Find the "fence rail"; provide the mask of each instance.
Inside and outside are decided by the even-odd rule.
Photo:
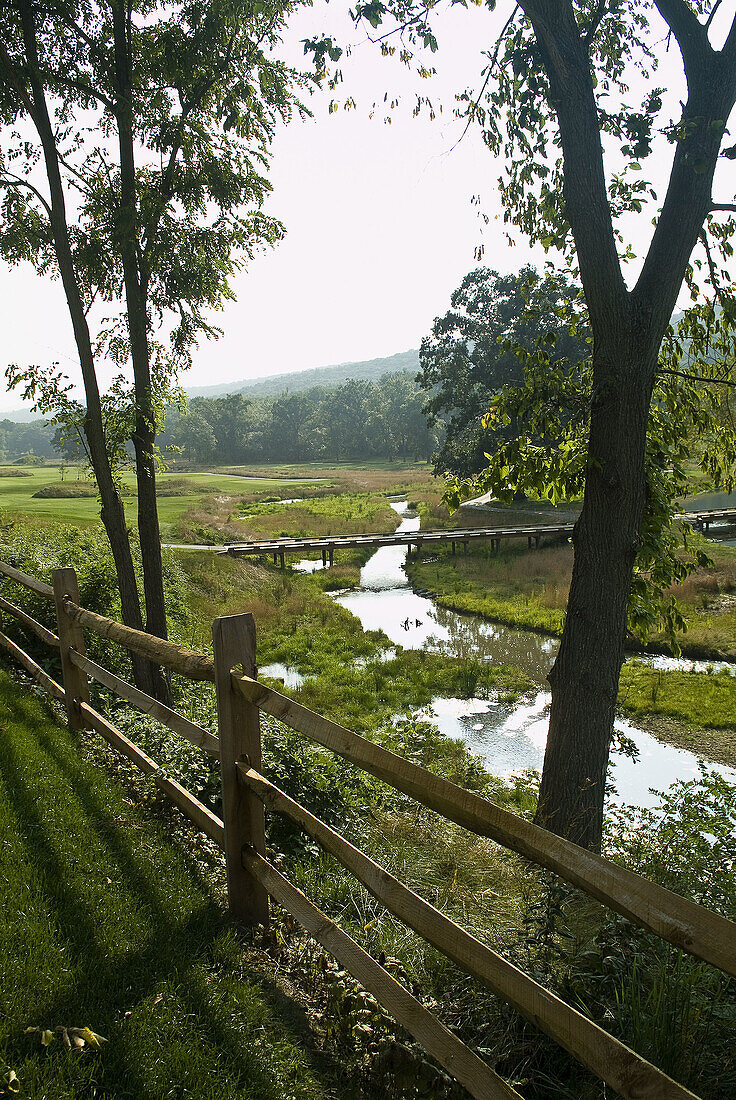
[[[264,809],[288,816],[335,858],[396,917],[524,1015],[626,1100],[693,1100],[693,1094],[455,923],[262,775],[260,713],[266,713],[458,825],[489,838],[560,877],[661,938],[732,975],[736,975],[736,925],[717,914],[550,833],[333,722],[260,683],[256,677],[255,625],[250,614],[220,618],[213,625],[214,658],[122,625],[81,607],[73,569],[54,570],[52,587],[0,561],[0,575],[55,603],[59,636],[2,596],[0,608],[60,655],[64,682],[60,684],[2,630],[0,644],[40,685],[64,705],[74,728],[95,730],[140,770],[225,853],[230,912],[251,924],[267,921],[269,896],[285,908],[478,1100],[521,1098],[513,1089],[267,860]],[[89,702],[88,676],[221,762],[223,820],[181,785]],[[84,629],[190,679],[215,683],[218,709],[218,736],[164,705],[85,655]]]

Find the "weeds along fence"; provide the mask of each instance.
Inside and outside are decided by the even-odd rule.
[[[2,596],[0,609],[60,653],[63,684],[59,683],[1,629],[0,644],[52,697],[63,702],[72,727],[93,730],[148,775],[172,802],[225,851],[229,908],[234,918],[250,924],[266,923],[270,897],[290,913],[477,1100],[521,1097],[368,953],[276,869],[266,853],[264,809],[287,816],[336,859],[397,918],[527,1018],[626,1100],[691,1100],[695,1095],[459,926],[268,780],[261,772],[260,712],[267,714],[458,825],[494,841],[546,869],[666,941],[732,975],[736,975],[736,924],[576,845],[558,837],[325,718],[257,681],[255,625],[251,614],[219,618],[213,624],[213,658],[121,625],[80,606],[76,574],[72,568],[54,570],[51,586],[0,561],[0,574],[56,605],[58,635]],[[90,705],[89,678],[221,761],[223,819],[171,778],[127,736]],[[86,656],[84,631],[98,635],[194,681],[214,682],[217,696],[218,736],[205,730]]]

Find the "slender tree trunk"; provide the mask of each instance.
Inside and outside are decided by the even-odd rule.
[[[91,461],[101,498],[101,518],[108,537],[118,578],[123,622],[136,629],[143,629],[141,609],[123,503],[116,488],[107,450],[100,398],[88,325],[76,275],[70,241],[64,194],[55,139],[43,88],[37,75],[39,68],[35,25],[31,3],[23,3],[21,9],[25,49],[28,57],[32,100],[32,117],[42,144],[51,200],[50,218],[56,256],[72,325],[82,373],[87,405],[84,425]],[[133,655],[132,662],[135,682],[142,690],[150,692],[153,685],[150,663]]]
[[[138,524],[143,570],[147,631],[162,638],[168,637],[160,536],[156,492],[156,466],[155,451],[156,421],[151,381],[147,307],[147,282],[138,250],[137,229],[137,208],[131,99],[132,79],[130,64],[130,18],[125,4],[115,3],[113,9],[117,111],[121,180],[121,196],[118,231],[124,277],[127,317],[135,388],[136,418],[133,442],[135,451],[138,498]],[[169,701],[170,691],[161,669],[155,671],[157,698]]]
[[[553,690],[550,723],[536,822],[584,847],[600,850],[606,775],[625,640],[628,601],[646,501],[645,469],[644,465],[647,425],[657,351],[637,355],[625,338],[596,354],[595,372],[598,379],[592,401],[588,467],[583,508],[574,532],[575,557],[564,631],[558,657],[548,677]]]

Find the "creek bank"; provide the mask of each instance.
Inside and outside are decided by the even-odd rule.
[[[417,558],[415,551],[407,560],[406,573],[414,591],[433,600],[440,606],[465,615],[477,616],[485,620],[559,639],[564,625],[564,608],[547,607],[540,596],[481,589],[479,581],[475,578],[447,576],[445,568],[452,559],[449,554],[426,559]],[[736,635],[726,649],[701,640],[694,641],[685,634],[681,643],[681,656],[692,660],[736,663]],[[654,640],[645,644],[637,644],[632,638],[627,648],[627,656],[651,654],[672,657],[672,652],[667,643]],[[702,618],[708,615],[719,618],[718,611],[714,607],[690,609],[693,615]],[[446,585],[464,585],[463,591],[449,592]],[[732,608],[731,602],[723,602],[723,612],[728,613]],[[453,574],[458,567],[453,564]]]
[[[412,588],[406,578],[416,576],[413,564],[407,570],[407,553],[404,547],[385,547],[375,552],[361,572],[360,589],[335,594],[336,601],[359,619],[364,630],[381,630],[395,646],[422,651],[426,659],[439,650],[483,667],[496,662],[518,667],[538,685],[537,693],[514,702],[467,692],[455,699],[447,689],[438,694],[417,714],[436,725],[448,737],[460,738],[471,750],[481,755],[491,773],[507,779],[542,766],[551,696],[543,687],[556,650],[558,640],[547,632],[526,630],[491,621],[482,614],[470,615],[441,606],[441,602]],[[639,765],[628,759],[625,753],[615,756],[615,781],[622,799],[646,807],[657,803],[651,789],[661,790],[678,780],[698,778],[701,757],[707,757],[730,783],[736,780],[730,753],[719,750],[713,736],[698,736],[697,731],[684,728],[677,740],[667,738],[665,728],[643,729],[639,717],[654,709],[663,684],[677,676],[679,716],[701,716],[705,702],[719,711],[719,719],[709,724],[734,729],[731,714],[736,713],[736,679],[723,670],[708,669],[708,692],[704,692],[705,666],[689,673],[683,661],[673,673],[667,667],[673,658],[644,658],[626,665],[622,674],[622,688],[636,725],[621,715],[615,724],[624,741],[634,741],[639,752]],[[409,515],[406,503],[391,504],[401,517],[400,531],[418,531],[421,517]]]
[[[711,727],[689,726],[678,720],[661,714],[636,714],[636,724],[659,741],[694,754],[699,757],[725,766],[736,770],[736,730]]]
[[[736,682],[704,681],[703,676],[728,671],[736,674],[736,666],[727,653],[700,644],[689,647],[684,641],[682,659],[672,658],[663,645],[652,644],[630,651],[622,672],[620,711],[660,741],[729,767],[736,765]],[[537,614],[538,606],[522,598],[495,593],[488,597],[473,592],[447,593],[440,584],[447,571],[434,562],[426,563],[412,556],[407,562],[406,572],[410,582],[440,606],[481,620],[531,632],[547,638],[555,649],[561,630],[552,630],[539,625]],[[732,701],[728,706],[731,717],[723,719],[721,698],[717,702],[718,718],[714,714],[715,701],[709,689],[716,683],[721,689],[720,696],[727,694]],[[679,703],[675,708],[667,704],[668,683],[672,689],[676,686]],[[472,581],[462,578],[460,582],[471,585]],[[550,610],[541,608],[542,617]],[[701,667],[703,662],[708,662],[708,668]]]

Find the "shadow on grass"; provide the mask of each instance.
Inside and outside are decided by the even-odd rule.
[[[13,910],[12,887],[5,902],[5,920],[29,921],[29,956],[17,973],[34,975],[32,906],[37,927],[51,930],[53,945],[39,935],[38,981],[4,996],[5,1027],[0,1021],[0,1056],[14,1062],[26,1096],[202,1097],[313,1098],[332,1096],[339,1072],[314,1050],[304,1011],[248,963],[228,919],[192,866],[163,834],[163,827],[147,820],[108,777],[86,766],[77,756],[73,737],[45,714],[38,703],[0,679],[3,705],[0,719],[0,803],[5,802],[19,834],[8,841],[25,866],[31,887]],[[28,1026],[88,1026],[109,1038],[101,1054],[66,1055],[58,1042],[41,1054],[37,1038],[21,1035]],[[0,959],[6,980],[14,964]]]

